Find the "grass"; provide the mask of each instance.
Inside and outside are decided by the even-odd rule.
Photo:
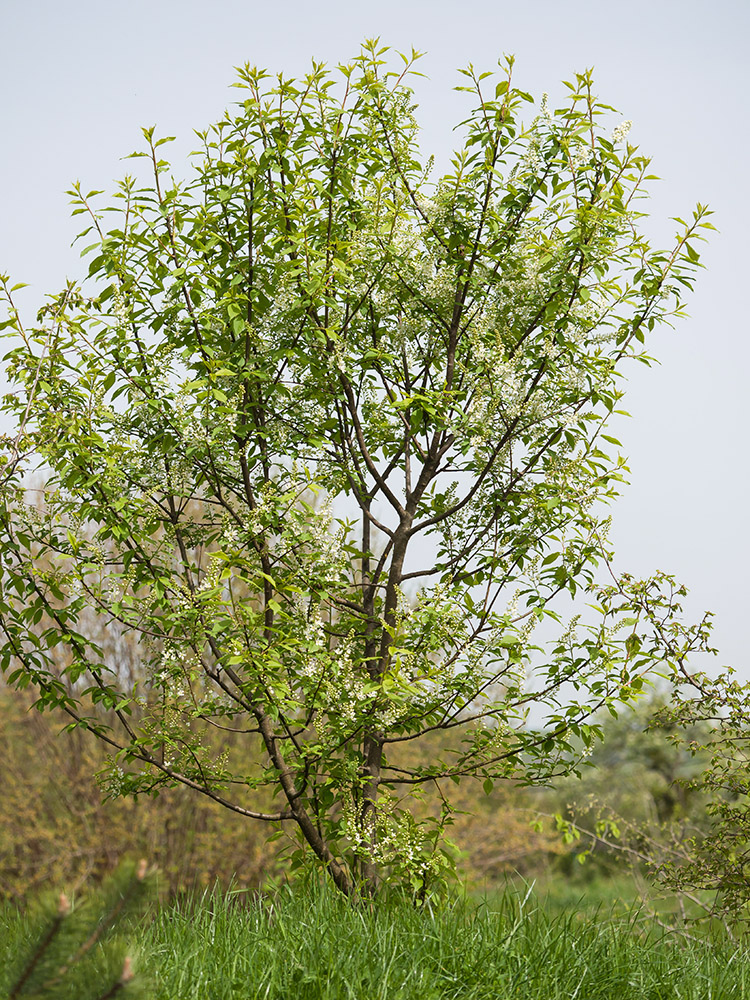
[[[697,942],[666,936],[634,910],[584,913],[575,908],[555,913],[528,890],[511,891],[479,905],[461,901],[421,911],[398,899],[385,900],[374,907],[352,906],[324,885],[281,890],[269,897],[213,892],[162,907],[135,931],[140,966],[152,970],[148,995],[157,1000],[290,1000],[441,1000],[449,998],[493,1000],[733,1000],[750,996],[750,955],[722,938]],[[0,949],[18,946],[17,921],[8,913]]]
[[[532,899],[551,916],[560,916],[574,911],[580,917],[593,916],[599,912],[628,914],[638,907],[640,899],[638,888],[631,874],[627,872],[621,876],[604,876],[597,874],[591,877],[586,870],[569,877],[554,871],[535,876],[531,882],[518,876],[509,875],[500,889],[496,884],[480,894],[473,894],[476,901],[484,900],[502,906],[502,896],[526,896],[530,887]]]

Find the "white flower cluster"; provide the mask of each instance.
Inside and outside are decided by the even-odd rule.
[[[297,281],[288,275],[284,275],[276,288],[274,299],[274,313],[281,315],[285,315],[299,305],[299,294]]]
[[[522,649],[528,644],[530,638],[538,624],[538,618],[533,614],[528,614],[518,632],[519,643]]]
[[[425,288],[425,296],[431,300],[435,305],[444,309],[452,306],[454,301],[456,289],[456,277],[452,268],[446,263],[440,263],[434,275]]]
[[[317,510],[311,524],[311,533],[317,549],[319,560],[329,564],[336,564],[340,562],[343,554],[342,548],[345,534],[345,527],[341,524],[337,530],[333,530],[333,524],[332,505],[330,497],[327,497],[321,507]]]
[[[325,668],[327,657],[328,647],[319,606],[311,610],[302,594],[295,593],[292,600],[293,607],[301,621],[305,636],[313,647],[313,651],[305,656],[301,669],[302,676],[318,679]]]
[[[336,370],[342,373],[346,373],[347,369],[347,363],[348,359],[340,340],[335,340],[333,347],[333,363]]]
[[[365,675],[354,666],[354,636],[352,632],[332,648],[324,629],[320,607],[311,609],[303,594],[294,594],[293,604],[306,638],[312,648],[304,656],[300,670],[301,676],[314,680],[319,687],[320,693],[331,717],[349,723],[354,723],[363,710],[367,710],[376,696],[375,688],[367,689]]]
[[[569,646],[575,646],[578,640],[577,626],[581,617],[580,615],[576,615],[571,618],[562,634],[560,636],[558,640],[559,644]]]
[[[425,852],[424,840],[419,825],[406,815],[397,813],[397,801],[391,797],[379,796],[374,808],[368,811],[363,821],[353,797],[345,801],[343,810],[344,830],[356,854],[378,864],[397,864],[408,872],[413,872],[425,875],[429,872],[436,873],[440,867],[440,857],[428,849],[429,853]]]
[[[104,565],[105,557],[105,550],[102,542],[96,539],[92,539],[89,543],[88,548],[88,555],[91,561],[100,566]]]
[[[246,527],[253,534],[257,534],[262,528],[262,518],[273,509],[274,505],[272,495],[274,492],[273,486],[269,483],[264,483],[259,492],[256,505],[249,513],[245,520]]]
[[[174,413],[175,421],[178,425],[182,438],[186,445],[193,446],[206,441],[206,429],[196,417],[193,410],[193,401],[189,390],[181,387],[174,397]]]
[[[99,772],[99,782],[102,788],[110,798],[116,798],[124,793],[125,785],[125,775],[123,769],[119,766],[115,765],[110,761],[104,770]]]
[[[498,409],[506,419],[513,420],[522,414],[527,387],[526,380],[519,364],[513,361],[504,361],[500,350],[495,353],[491,352],[487,346],[477,345],[477,361],[486,366],[488,378],[482,382],[467,410],[466,418],[469,426],[473,431],[475,446],[480,444],[482,439],[493,436],[496,432],[492,421]]]
[[[475,360],[475,351],[481,351],[484,359],[502,350],[502,345],[494,331],[499,322],[496,305],[492,303],[483,303],[473,314],[467,328],[467,332],[471,346],[472,366]]]
[[[126,326],[130,319],[130,314],[119,287],[114,293],[112,300],[112,310],[117,320],[117,326],[120,328]]]
[[[438,190],[433,198],[429,198],[421,195],[417,196],[416,200],[418,208],[423,212],[429,223],[434,224],[442,222],[448,215],[450,208],[450,201],[446,191],[442,186],[438,186]]]
[[[154,686],[161,687],[167,697],[176,701],[181,701],[187,697],[189,693],[186,665],[183,658],[175,647],[167,646],[159,657],[158,666],[153,675],[152,680]]]
[[[616,126],[611,135],[611,141],[613,145],[617,144],[623,141],[628,134],[632,126],[632,120],[627,120]]]
[[[377,710],[375,716],[378,726],[385,731],[391,730],[399,721],[404,711],[404,706],[400,706],[393,701],[387,705]]]
[[[225,526],[221,538],[223,548],[231,550],[235,550],[239,547],[240,543],[239,535],[237,527],[234,522],[229,523],[225,522]]]
[[[570,159],[573,171],[577,171],[583,166],[590,162],[592,154],[590,146],[582,142],[578,142],[573,148],[570,153]]]
[[[507,619],[511,621],[516,618],[518,611],[518,606],[521,592],[518,588],[514,593],[506,608],[506,612],[505,612]]]
[[[541,351],[542,357],[552,360],[556,358],[559,353],[559,349],[552,338],[548,336],[545,336]]]
[[[205,593],[217,587],[221,581],[221,575],[224,564],[220,557],[213,555],[209,560],[208,567],[197,589],[197,594]]]
[[[329,697],[338,702],[338,712],[341,718],[351,723],[355,722],[362,709],[368,707],[377,692],[373,689],[367,690],[362,676],[355,674],[350,657],[350,644],[345,641],[333,653],[333,676],[328,686]]]

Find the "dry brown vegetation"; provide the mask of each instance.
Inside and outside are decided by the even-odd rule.
[[[239,887],[256,887],[287,869],[282,854],[291,841],[285,837],[268,844],[268,827],[232,813],[185,788],[163,789],[158,796],[108,800],[93,777],[106,760],[106,747],[83,731],[63,732],[64,716],[32,710],[29,695],[2,689],[0,693],[0,754],[4,762],[3,815],[0,824],[0,897],[21,901],[48,884],[64,884],[74,889],[90,879],[97,881],[113,870],[122,858],[146,855],[160,868],[163,892],[172,895],[198,885],[233,882]],[[538,833],[530,828],[532,816],[522,790],[499,782],[488,796],[477,781],[451,788],[454,811],[449,835],[459,849],[458,873],[463,880],[476,887],[490,887],[514,870],[530,875],[563,849],[552,832]],[[434,799],[425,802],[424,810],[434,807]]]

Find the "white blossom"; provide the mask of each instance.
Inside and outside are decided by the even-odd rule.
[[[632,120],[625,120],[614,129],[611,135],[611,141],[613,145],[622,142],[628,134],[632,126]]]

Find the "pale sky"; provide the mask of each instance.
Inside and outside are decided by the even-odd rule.
[[[750,659],[745,650],[750,552],[747,451],[749,346],[747,317],[749,202],[744,187],[750,145],[746,102],[750,87],[750,4],[736,0],[633,0],[629,2],[482,0],[381,0],[377,2],[193,0],[67,0],[2,0],[3,47],[0,62],[0,270],[33,286],[18,298],[30,317],[45,295],[82,271],[72,240],[80,225],[70,218],[65,191],[76,178],[87,188],[107,188],[131,166],[119,159],[140,145],[140,126],[156,124],[158,133],[179,137],[170,148],[177,177],[187,171],[186,153],[193,148],[192,130],[213,122],[234,99],[233,66],[247,62],[290,75],[304,73],[311,58],[335,63],[349,60],[365,37],[377,36],[395,49],[425,51],[421,69],[429,78],[415,82],[425,151],[444,161],[452,145],[451,131],[467,107],[452,88],[461,82],[456,69],[472,61],[478,69],[493,69],[504,52],[517,55],[515,82],[535,96],[561,94],[560,82],[593,65],[598,96],[634,122],[629,138],[651,156],[660,181],[653,191],[648,231],[667,243],[674,229],[668,217],[688,214],[697,200],[711,205],[718,229],[703,253],[706,267],[688,304],[690,318],[657,333],[649,346],[662,366],[633,370],[627,407],[634,417],[616,428],[630,461],[633,482],[613,512],[619,568],[644,575],[660,568],[673,573],[690,588],[689,614],[714,610],[720,658],[750,680]]]

